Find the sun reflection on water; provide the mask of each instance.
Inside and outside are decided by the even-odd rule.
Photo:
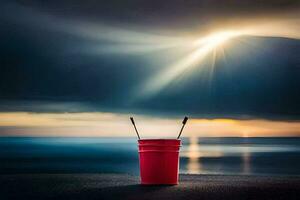
[[[207,144],[200,145],[198,137],[192,136],[193,137],[189,137],[189,144],[185,152],[182,153],[182,156],[187,158],[186,171],[187,173],[192,174],[205,174],[213,172],[209,169],[208,169],[203,166],[203,160],[201,159],[207,158],[211,158],[222,157],[223,155],[222,149],[216,146],[207,145]]]
[[[187,169],[188,173],[197,174],[199,174],[201,171],[201,165],[199,160],[201,156],[200,154],[201,154],[199,150],[198,139],[197,137],[190,137],[189,139],[190,143],[188,147],[188,151],[186,156],[188,157]]]
[[[251,153],[248,146],[245,146],[244,150],[242,154],[243,170],[243,174],[250,174],[251,172],[251,165],[250,161],[251,163],[250,157],[251,159]]]

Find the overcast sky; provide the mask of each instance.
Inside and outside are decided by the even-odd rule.
[[[77,0],[43,1],[2,1],[0,7],[0,26],[1,30],[0,51],[0,112],[18,112],[22,111],[47,113],[56,112],[86,112],[137,113],[146,115],[171,116],[187,115],[200,118],[231,118],[240,119],[257,118],[283,120],[300,120],[300,78],[299,1],[274,0],[262,1],[219,1],[215,0],[189,1],[177,0],[155,1],[128,0],[118,1],[85,1]],[[150,94],[147,89],[147,85],[160,84],[158,76],[169,76],[170,67],[189,52],[179,45],[192,38],[202,37],[216,30],[226,30],[231,27],[238,28],[246,26],[256,27],[254,33],[237,37],[209,54],[202,62],[177,74],[158,90]]]

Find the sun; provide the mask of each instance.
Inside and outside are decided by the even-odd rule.
[[[213,33],[205,37],[199,39],[195,41],[195,45],[200,47],[204,46],[208,46],[212,48],[216,48],[216,47],[221,45],[233,38],[238,37],[244,34],[240,31],[222,31],[220,32]]]
[[[180,59],[176,61],[165,70],[155,77],[150,79],[143,88],[143,92],[142,96],[145,97],[151,96],[167,86],[171,82],[174,80],[181,74],[192,67],[198,66],[204,61],[206,57],[216,49],[226,43],[232,39],[246,34],[241,31],[235,31],[229,30],[225,31],[215,32],[199,39],[195,39],[186,45],[191,47],[191,52]]]

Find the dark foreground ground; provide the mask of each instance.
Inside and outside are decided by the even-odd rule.
[[[175,186],[143,186],[139,185],[139,178],[135,176],[115,174],[46,174],[28,175],[0,175],[0,200],[13,199],[70,199],[74,200],[79,199],[175,199],[199,199],[203,200],[222,199],[228,199],[232,200],[237,199],[273,199],[300,199],[300,177],[268,177],[246,176],[199,175],[180,175],[180,184]]]

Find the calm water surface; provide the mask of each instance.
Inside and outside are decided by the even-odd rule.
[[[4,174],[7,173],[128,173],[137,175],[139,172],[137,146],[136,138],[27,138],[6,138],[4,137],[0,139],[0,173]],[[180,154],[180,173],[206,174],[220,174],[275,175],[300,175],[300,138],[202,138],[193,137],[189,138],[183,138],[183,145]]]

